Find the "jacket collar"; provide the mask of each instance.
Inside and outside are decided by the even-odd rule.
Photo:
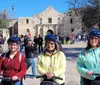
[[[88,52],[100,50],[100,47],[96,48],[90,48],[88,51]]]
[[[44,53],[49,56],[50,56],[52,55],[48,52]],[[53,55],[57,53],[57,50],[56,50],[51,54]]]
[[[20,52],[18,50],[14,56],[15,57],[19,56]],[[10,51],[7,53],[8,57],[10,56]]]

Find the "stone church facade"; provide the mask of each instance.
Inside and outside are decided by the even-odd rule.
[[[81,20],[80,20],[76,17],[77,18],[72,18],[72,17],[65,15],[67,14],[57,12],[53,7],[49,6],[47,9],[42,12],[38,14],[36,14],[32,17],[19,17],[19,18],[15,20],[11,20],[9,27],[11,30],[12,28],[11,32],[11,36],[12,34],[23,35],[27,35],[25,34],[29,33],[33,36],[31,37],[36,36],[38,36],[40,34],[44,36],[45,35],[46,35],[48,29],[52,29],[53,30],[55,34],[59,34],[66,35],[71,31],[69,30],[73,28],[77,33],[77,29],[80,29],[81,32],[82,27]],[[75,21],[78,20],[77,22]]]

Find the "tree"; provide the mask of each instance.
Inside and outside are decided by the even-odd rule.
[[[82,17],[84,25],[89,28],[96,24],[99,24],[100,22],[100,17],[99,19],[100,15],[100,11],[99,13],[97,6],[96,8],[90,6],[86,8],[84,12],[83,17]]]
[[[79,12],[79,8],[83,8],[85,5],[87,1],[88,0],[68,0],[67,3],[69,4],[70,8],[69,9],[73,10],[75,13],[77,17],[79,14],[78,10]]]
[[[83,20],[83,25],[88,28],[91,28],[93,25],[98,24],[100,27],[100,0],[73,0],[69,0],[70,3],[69,4],[71,5],[72,9],[74,9],[76,16],[80,14],[81,14],[82,22]],[[81,4],[77,5],[79,2],[80,1]],[[81,11],[78,11],[79,10]]]
[[[0,28],[7,28],[8,27],[8,23],[7,19],[0,19]]]
[[[0,13],[0,29],[7,28],[8,26],[8,24],[7,13],[5,9],[4,11]]]
[[[98,0],[89,0],[88,3],[88,5],[86,6],[82,17],[84,25],[88,28],[92,27],[93,25],[98,24],[99,26],[100,22],[100,1]]]

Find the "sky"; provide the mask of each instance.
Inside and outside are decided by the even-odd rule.
[[[59,12],[64,13],[68,11],[69,7],[68,2],[67,4],[67,0],[0,0],[0,12],[3,12],[1,11],[6,9],[9,16],[11,18],[26,17],[31,17],[35,14],[37,14],[43,12],[48,6],[52,6],[53,8]],[[12,11],[12,6],[14,6],[15,10],[16,11]]]

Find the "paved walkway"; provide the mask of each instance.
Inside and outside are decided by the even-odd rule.
[[[66,70],[66,74],[65,72],[66,78],[66,83],[65,81],[66,85],[80,85],[80,78],[79,74],[76,69],[76,62],[78,54],[86,45],[86,43],[80,42],[81,43],[77,43],[70,45],[71,44],[67,45],[63,45],[64,51],[66,55],[66,67],[67,65]],[[40,81],[40,79],[32,78],[34,79],[29,79],[23,80],[24,84],[25,85],[39,85]],[[31,68],[29,68],[29,71],[28,69],[27,73],[31,73]],[[74,54],[72,56],[68,55],[70,54]],[[37,61],[37,58],[35,58],[35,61]]]

